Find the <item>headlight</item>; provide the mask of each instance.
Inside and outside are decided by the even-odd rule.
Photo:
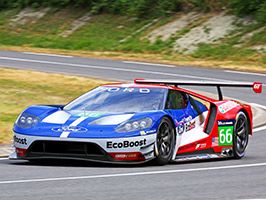
[[[132,121],[128,121],[128,122],[122,124],[116,128],[116,131],[119,132],[128,132],[142,130],[148,128],[152,125],[152,119],[150,118],[144,118],[144,119]]]
[[[31,128],[35,126],[39,121],[39,118],[33,115],[25,113],[24,113],[20,115],[15,123],[18,127],[23,128]]]

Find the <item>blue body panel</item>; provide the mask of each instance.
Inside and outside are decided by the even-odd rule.
[[[66,122],[62,124],[50,123],[43,122],[44,119],[52,114],[62,110],[61,106],[46,106],[40,105],[36,106],[32,106],[26,109],[22,114],[25,113],[36,117],[40,120],[34,127],[28,128],[21,128],[15,123],[13,130],[17,133],[27,135],[33,136],[48,137],[60,137],[63,131],[59,131],[64,127],[68,127],[74,122],[80,118],[86,116],[86,119],[82,120],[75,128],[75,131],[71,131],[67,138],[116,138],[131,137],[140,136],[144,131],[146,135],[156,133],[160,124],[161,120],[164,116],[168,116],[172,121],[177,128],[183,120],[187,118],[193,119],[200,114],[193,108],[189,100],[186,107],[187,108],[174,110],[170,109],[161,110],[130,113],[127,112],[123,113],[93,113],[81,111],[65,111],[69,116]],[[129,120],[131,121],[138,120],[149,117],[148,118],[152,119],[152,125],[148,128],[142,130],[127,132],[117,132],[116,129],[121,124],[107,125],[102,125],[90,124],[93,122],[104,117],[119,115],[125,115],[131,114],[133,116]],[[207,111],[207,107],[200,102],[194,99],[194,101],[201,112]]]
[[[32,106],[25,110],[23,113],[31,114],[39,117],[40,121],[35,127],[31,128],[21,128],[15,124],[13,128],[14,132],[26,135],[36,136],[53,137],[60,137],[63,131],[59,132],[53,131],[53,129],[62,127],[63,126],[68,126],[81,116],[73,115],[68,119],[66,123],[62,124],[57,124],[47,123],[41,122],[44,118],[62,109],[53,107],[45,106]],[[99,125],[89,124],[92,122],[103,117],[116,115],[127,114],[129,113],[105,113],[98,117],[88,117],[77,126],[81,127],[85,127],[86,131],[78,132],[71,132],[68,137],[71,138],[111,138],[132,137],[139,136],[141,131],[135,131],[123,133],[119,133],[115,131],[118,125]],[[150,134],[155,133],[162,117],[168,114],[167,112],[163,111],[150,111],[152,112],[135,113],[130,120],[136,120],[148,117],[152,119],[153,123],[151,127],[142,131],[148,131],[147,135]],[[153,132],[150,130],[154,130]]]

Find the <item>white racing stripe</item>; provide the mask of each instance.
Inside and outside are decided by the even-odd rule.
[[[120,177],[138,176],[149,175],[172,174],[175,173],[198,172],[203,171],[217,170],[221,170],[223,171],[226,169],[236,169],[240,168],[257,167],[262,167],[266,166],[266,163],[257,163],[253,164],[234,165],[224,166],[212,167],[198,168],[186,169],[174,170],[154,171],[137,172],[129,173],[111,174],[95,175],[83,176],[69,177],[49,178],[32,179],[16,180],[12,180],[0,181],[0,184],[9,184],[22,183],[39,182],[60,181],[72,180],[91,179],[107,178]]]
[[[62,110],[55,112],[52,114],[46,117],[42,120],[42,122],[47,123],[58,124],[62,124],[66,123],[66,122],[71,116],[70,114]]]
[[[231,80],[224,80],[213,78],[202,77],[198,76],[186,75],[170,73],[158,72],[154,71],[150,71],[133,69],[127,69],[111,67],[99,66],[88,65],[78,64],[66,63],[50,61],[37,60],[27,59],[18,58],[6,57],[0,57],[0,60],[7,60],[25,62],[40,63],[47,64],[60,65],[65,66],[78,67],[83,68],[100,69],[114,71],[134,72],[139,73],[152,74],[170,76],[175,77],[179,77],[197,79],[207,80],[226,81],[233,81]]]
[[[63,55],[53,54],[45,53],[41,53],[27,52],[23,52],[24,54],[35,55],[47,56],[56,57],[69,58],[73,58],[73,56]]]
[[[70,132],[69,131],[65,131],[61,133],[63,134],[60,135],[60,138],[67,138],[69,136]]]
[[[69,127],[77,126],[78,125],[83,121],[88,118],[86,117],[81,117],[79,118],[69,125]],[[60,138],[67,138],[71,132],[67,131],[66,131],[62,132],[62,134],[60,136]]]

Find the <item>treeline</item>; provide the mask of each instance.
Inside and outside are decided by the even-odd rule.
[[[37,7],[47,6],[54,7],[65,7],[69,6],[78,7],[89,7],[94,14],[104,13],[108,13],[126,15],[133,15],[139,17],[145,17],[166,15],[183,10],[187,10],[196,9],[204,12],[213,11],[211,10],[217,11],[225,9],[230,9],[237,14],[241,16],[250,15],[255,16],[259,20],[265,22],[266,20],[266,0],[0,0],[0,9],[12,8]]]

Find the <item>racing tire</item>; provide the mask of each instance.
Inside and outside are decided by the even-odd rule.
[[[155,157],[154,161],[156,165],[164,165],[168,163],[171,159],[173,155],[175,147],[175,132],[173,124],[168,117],[164,117],[160,123],[156,138],[155,151]]]
[[[236,119],[235,125],[234,127],[233,146],[233,157],[236,159],[241,159],[245,154],[245,150],[248,144],[250,130],[249,129],[249,122],[247,117],[245,113],[241,111],[237,114]]]

